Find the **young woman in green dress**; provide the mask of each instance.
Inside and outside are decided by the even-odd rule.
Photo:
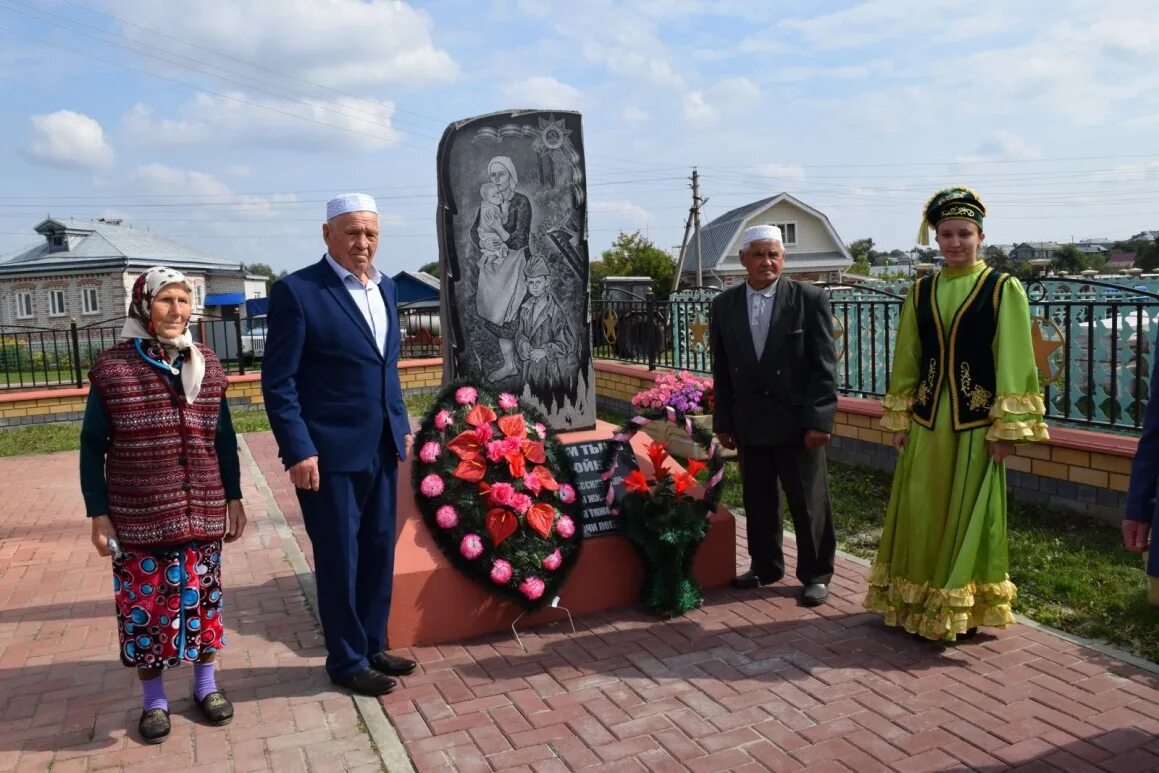
[[[991,269],[979,257],[986,209],[974,192],[961,186],[938,191],[927,203],[918,242],[927,243],[926,228],[934,229],[946,267],[916,281],[902,307],[891,374],[881,425],[892,434],[899,458],[877,557],[869,572],[865,608],[883,614],[886,626],[897,626],[925,639],[949,641],[974,635],[979,626],[1003,628],[1014,622],[1010,604],[1017,591],[1008,574],[1005,460],[1014,450],[1014,443],[1048,440],[1032,344],[1028,298],[1017,278]]]

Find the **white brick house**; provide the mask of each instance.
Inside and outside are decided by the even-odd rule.
[[[10,326],[67,329],[72,321],[82,326],[124,316],[134,280],[144,270],[155,265],[165,265],[183,272],[194,285],[194,315],[222,311],[206,304],[206,300],[232,306],[249,299],[265,297],[265,277],[246,274],[239,263],[205,253],[156,234],[124,225],[120,220],[103,219],[91,221],[48,218],[33,229],[44,238],[41,243],[0,260],[0,326]]]

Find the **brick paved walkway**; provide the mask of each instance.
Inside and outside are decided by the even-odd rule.
[[[792,583],[752,593],[710,592],[703,608],[677,621],[657,622],[627,610],[578,618],[576,635],[555,626],[526,633],[524,654],[508,634],[412,651],[421,668],[382,703],[418,771],[694,770],[945,771],[987,770],[1159,771],[1159,676],[1025,624],[947,648],[914,641],[860,610],[863,566],[841,559],[830,605],[813,610],[797,607]],[[207,770],[407,769],[391,752],[391,729],[375,728],[375,711],[359,703],[372,736],[366,734],[352,699],[330,690],[322,671],[318,632],[303,594],[300,517],[268,435],[247,435],[255,462],[245,484],[252,531],[226,558],[230,646],[223,660],[223,682],[238,706],[238,720],[221,730],[194,722],[188,698],[177,699],[173,739],[160,748],[141,745],[125,728],[135,726],[138,705],[131,674],[115,664],[105,565],[87,544],[72,453],[0,461],[0,770],[80,770],[202,767]],[[170,697],[182,694],[189,671],[170,680]]]

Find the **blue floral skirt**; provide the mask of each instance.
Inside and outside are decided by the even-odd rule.
[[[221,615],[222,599],[220,571],[221,540],[168,548],[125,550],[113,560],[115,594],[121,661],[127,667],[165,669],[175,667],[183,660],[193,661],[217,651],[224,643]]]

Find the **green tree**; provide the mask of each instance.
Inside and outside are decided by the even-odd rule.
[[[857,258],[846,272],[848,274],[854,274],[864,276],[870,276],[870,264],[867,257],[863,255],[861,257]]]
[[[675,261],[667,252],[657,247],[637,230],[632,233],[621,232],[610,248],[602,253],[600,261],[593,261],[589,266],[589,279],[593,294],[599,291],[599,281],[608,276],[647,276],[655,280],[655,295],[658,300],[666,299],[670,292],[676,267]]]
[[[266,294],[268,296],[273,283],[287,275],[287,271],[275,272],[268,264],[260,263],[242,264],[242,270],[249,274],[264,276],[266,277]]]
[[[867,264],[874,264],[879,254],[874,249],[874,239],[868,238],[858,239],[847,245],[847,247],[856,266],[857,262],[863,261]]]
[[[1087,265],[1084,255],[1072,244],[1067,244],[1059,248],[1054,254],[1052,262],[1057,272],[1072,274],[1077,273],[1085,269]]]
[[[1136,257],[1134,262],[1134,266],[1142,269],[1146,272],[1152,272],[1159,269],[1159,238],[1154,241],[1149,243],[1143,242],[1144,246],[1138,251],[1136,251]]]
[[[429,274],[437,278],[441,278],[441,269],[439,261],[434,261],[421,266],[418,270],[421,272]]]

